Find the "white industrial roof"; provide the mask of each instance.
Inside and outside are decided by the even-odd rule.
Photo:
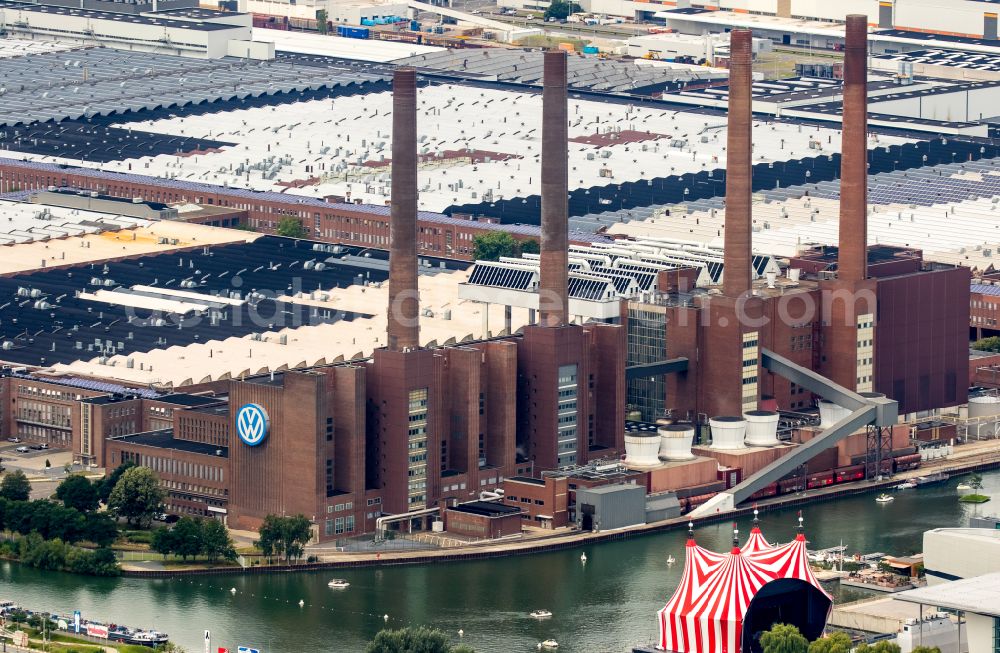
[[[723,27],[742,27],[760,30],[774,30],[805,34],[833,37],[844,37],[844,24],[797,18],[787,18],[775,16],[726,11],[709,11],[698,13],[679,13],[671,11],[661,11],[654,14],[654,17],[670,20],[698,23]]]
[[[1000,572],[974,577],[916,589],[895,594],[894,598],[903,601],[996,617],[1000,617]]]
[[[0,43],[0,58],[10,58],[50,52],[59,52],[81,48],[79,43],[68,42],[53,40],[35,40],[15,38],[1,38]]]
[[[254,41],[274,42],[276,51],[329,56],[382,63],[398,59],[446,50],[440,47],[391,41],[342,38],[292,31],[265,29],[255,29],[253,36]]]
[[[390,199],[389,167],[362,166],[391,157],[391,93],[384,92],[232,111],[224,115],[210,114],[131,123],[121,127],[153,132],[204,137],[235,144],[220,151],[183,157],[169,155],[105,163],[70,161],[66,163],[182,180],[316,197],[339,195],[381,206]],[[421,210],[439,211],[453,205],[536,195],[540,192],[541,95],[444,84],[420,89],[418,118],[419,148],[424,156],[478,149],[483,155],[478,161],[458,158],[425,162],[419,173]],[[584,142],[570,142],[569,187],[578,189],[725,167],[726,120],[724,116],[570,99],[570,139],[600,136],[610,140],[606,146]],[[778,122],[755,124],[754,163],[838,153],[841,135],[833,129]],[[641,141],[615,142],[618,134],[625,131],[646,132]],[[900,138],[879,136],[879,146],[907,142]],[[56,162],[57,158],[28,155],[32,159]]]
[[[293,297],[280,297],[280,301],[326,310],[362,313],[372,317],[275,330],[243,337],[234,337],[133,353],[56,365],[54,370],[148,384],[165,384],[175,386],[333,362],[340,359],[350,360],[370,355],[375,348],[384,346],[388,284],[354,285],[345,288],[327,288]],[[441,345],[498,335],[504,328],[504,307],[463,300],[458,297],[458,285],[469,277],[469,271],[436,271],[419,277],[421,309],[420,326],[420,344]],[[512,330],[516,331],[528,323],[528,310],[515,307],[512,312]],[[217,302],[218,296],[206,297],[204,303]],[[489,319],[484,319],[484,310],[489,310]],[[106,294],[125,295],[118,291]]]
[[[148,221],[135,218],[90,211],[3,200],[0,200],[0,245],[6,245],[88,234],[96,234],[105,231],[149,225]]]
[[[891,203],[871,204],[868,217],[868,244],[883,244],[922,249],[926,259],[984,269],[1000,257],[1000,209],[995,196],[986,194],[959,201],[927,201],[926,205],[907,202],[902,195]],[[756,201],[753,207],[753,245],[755,250],[779,256],[792,256],[812,244],[837,244],[839,237],[839,203],[837,199],[817,196],[811,192],[811,196],[799,196],[777,201]],[[725,208],[717,207],[696,210],[692,212],[673,211],[667,216],[662,208],[649,219],[618,223],[609,228],[609,233],[627,235],[638,238],[661,237],[696,239],[716,247],[723,244]],[[952,166],[942,181],[969,182],[982,185],[987,194],[992,184],[1000,184],[1000,168],[993,159],[962,164],[970,170],[961,173],[958,165]],[[908,178],[919,185],[918,172],[898,172],[886,175],[901,182]]]

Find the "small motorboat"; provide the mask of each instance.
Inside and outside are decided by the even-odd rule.
[[[967,483],[963,482],[958,485],[956,489],[960,491],[970,491],[973,489],[972,486]]]
[[[156,631],[137,631],[129,637],[125,639],[125,643],[151,647],[155,647],[166,644],[168,640],[167,634]]]
[[[549,650],[558,648],[559,646],[558,642],[552,639],[548,639],[538,644],[537,648],[544,650],[549,648]]]
[[[585,552],[583,553],[581,553],[580,559],[582,563],[586,563],[587,561],[587,557]]]
[[[350,586],[349,582],[343,579],[333,579],[328,583],[328,587],[333,588],[340,589],[344,589]]]
[[[882,493],[876,498],[876,502],[882,504],[886,504],[894,501],[894,497],[890,495]]]
[[[895,487],[899,490],[917,488],[917,483],[912,480],[908,480]]]
[[[668,565],[672,565],[676,562],[675,558],[671,555],[668,554],[667,563]]]
[[[531,612],[530,615],[532,618],[539,619],[549,618],[553,616],[553,613],[548,610],[542,609],[538,609]]]

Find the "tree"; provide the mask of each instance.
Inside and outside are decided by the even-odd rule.
[[[771,629],[762,633],[760,639],[763,653],[807,653],[809,645],[808,641],[795,626],[777,623],[773,625]]]
[[[544,19],[554,18],[560,20],[565,19],[571,14],[579,11],[580,7],[574,2],[568,2],[564,0],[552,0],[549,7],[545,10]]]
[[[174,526],[172,530],[173,552],[181,556],[186,561],[188,557],[195,557],[201,553],[203,549],[202,522],[190,517],[182,517]]]
[[[202,522],[202,551],[209,561],[213,563],[220,559],[227,560],[235,560],[236,552],[234,544],[225,526],[219,520],[209,519]]]
[[[528,239],[520,242],[520,252],[523,254],[536,254],[540,253],[540,246],[538,241],[533,239]]]
[[[293,516],[283,517],[275,515],[267,515],[258,531],[259,538],[256,544],[264,556],[269,559],[275,556],[280,556],[287,562],[295,558],[301,558],[304,552],[304,547],[312,538],[311,522],[301,514]]]
[[[102,481],[98,484],[98,491],[100,502],[107,504],[112,490],[126,470],[136,466],[131,460],[123,463],[116,468]]]
[[[416,628],[406,628],[398,630],[387,629],[379,631],[373,640],[366,646],[365,653],[474,653],[472,649],[464,645],[453,646],[449,643],[447,635],[439,630],[421,626]]]
[[[108,506],[112,513],[127,520],[130,525],[148,526],[154,516],[161,512],[164,494],[154,473],[146,467],[133,467],[126,470],[115,485],[109,496]]]
[[[842,631],[835,631],[824,637],[818,639],[809,644],[808,653],[849,653],[853,645],[850,636],[846,633]]]
[[[114,543],[118,536],[118,530],[114,518],[106,512],[93,512],[85,515],[82,538],[100,547],[107,547]]]
[[[978,340],[972,343],[971,348],[979,351],[1000,352],[1000,337],[996,336],[992,336]]]
[[[969,477],[968,484],[972,489],[974,493],[978,493],[978,489],[979,490],[983,488],[983,479],[981,474],[975,473]]]
[[[862,643],[855,649],[855,653],[901,653],[901,646],[895,643],[887,640],[881,640],[870,646],[867,642]]]
[[[270,560],[273,556],[282,554],[281,541],[281,527],[280,518],[275,515],[266,515],[264,521],[258,530],[259,538],[256,544],[266,559]]]
[[[295,218],[287,217],[281,219],[278,224],[276,231],[277,235],[292,238],[306,238],[308,234],[307,230],[303,226],[301,222]]]
[[[304,515],[299,514],[291,517],[284,518],[284,524],[282,530],[282,538],[286,562],[294,558],[301,558],[304,552],[304,547],[312,538],[311,522]]]
[[[326,10],[321,9],[316,11],[317,29],[320,34],[328,34],[328,15]]]
[[[68,507],[74,508],[82,513],[88,513],[97,509],[99,505],[98,491],[94,484],[83,475],[71,475],[61,482],[56,490],[56,497]]]
[[[918,646],[912,649],[911,653],[941,653],[940,648],[936,647]]]
[[[175,537],[172,529],[165,527],[160,527],[153,531],[150,543],[150,547],[154,552],[162,554],[165,556],[174,552],[175,548]]]
[[[0,497],[13,501],[27,501],[30,496],[31,485],[24,472],[17,470],[7,474],[0,483]]]
[[[498,261],[501,257],[516,257],[519,252],[517,241],[506,231],[495,231],[485,234],[475,236],[473,243],[474,247],[474,260]]]

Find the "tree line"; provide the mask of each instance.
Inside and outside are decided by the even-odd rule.
[[[212,563],[222,560],[233,561],[237,556],[234,544],[225,526],[219,521],[212,519],[197,519],[183,516],[172,528],[160,527],[153,532],[150,548],[154,551],[166,555],[170,554],[179,555],[185,562],[189,557],[194,558],[202,556]]]

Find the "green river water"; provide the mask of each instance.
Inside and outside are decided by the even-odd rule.
[[[458,641],[458,630],[464,630],[464,641],[480,653],[533,652],[541,639],[556,638],[561,651],[571,653],[625,653],[632,645],[649,644],[655,635],[655,611],[662,607],[679,581],[683,565],[685,532],[681,530],[563,551],[528,556],[404,567],[243,577],[203,577],[171,580],[101,579],[33,570],[9,563],[0,565],[0,599],[13,600],[28,608],[67,614],[78,608],[86,618],[162,630],[191,653],[202,652],[204,628],[212,632],[212,653],[219,647],[253,646],[266,653],[363,651],[364,645],[383,625],[383,615],[388,614],[390,626],[427,624],[444,629]],[[897,492],[893,504],[877,505],[871,493],[803,507],[810,549],[847,544],[849,553],[879,551],[900,555],[921,551],[921,533],[933,527],[966,526],[975,506],[957,503],[956,478],[941,485]],[[764,514],[760,525],[769,541],[786,541],[794,535],[796,509]],[[695,536],[702,546],[725,551],[731,540],[731,526],[727,523],[698,528]],[[985,491],[995,499],[978,507],[979,514],[996,514],[1000,507],[1000,471],[984,475]],[[834,585],[831,590],[839,600],[852,600],[867,595],[863,590],[840,590]],[[529,618],[527,613],[536,608],[548,608],[555,616],[542,622]],[[326,587],[331,577],[346,578],[352,585],[344,591]],[[749,532],[749,518],[740,520],[741,539]],[[677,564],[667,567],[668,554],[677,558]],[[588,560],[582,565],[579,555],[585,550]]]

